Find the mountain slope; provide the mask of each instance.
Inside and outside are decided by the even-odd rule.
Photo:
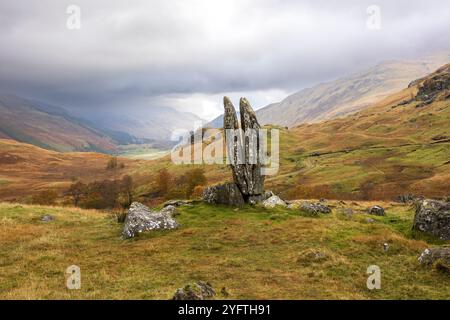
[[[0,136],[3,138],[8,138],[42,147],[51,150],[66,151],[87,151],[112,152],[116,150],[116,142],[108,136],[93,128],[87,125],[81,120],[70,116],[65,110],[35,101],[26,99],[11,95],[2,95],[0,98]]]
[[[450,64],[425,78],[415,81],[412,85],[365,109],[344,117],[311,124],[305,124],[289,129],[280,129],[280,167],[277,175],[266,177],[266,188],[287,199],[315,198],[340,199],[366,199],[391,200],[399,195],[410,193],[430,197],[442,197],[450,195],[450,91],[448,81]],[[138,172],[147,174],[148,186],[140,188],[146,193],[153,188],[152,182],[157,176],[150,169],[167,167],[174,176],[180,176],[190,169],[171,164],[170,158],[150,162],[142,166]],[[225,165],[204,165],[209,184],[231,179],[230,169]]]
[[[444,54],[413,61],[389,61],[381,63],[366,71],[306,89],[292,95],[278,103],[270,105],[257,111],[260,121],[265,124],[269,123],[291,127],[303,123],[310,123],[342,116],[365,108],[378,101],[406,87],[408,83],[415,79],[420,78],[434,71],[441,65],[450,61],[450,54]]]
[[[362,72],[304,89],[289,96],[280,102],[270,104],[256,111],[258,118],[262,124],[271,124],[291,127],[303,123],[312,123],[345,115],[365,108],[403,89],[412,81],[427,75],[446,63],[450,62],[450,52],[428,56],[420,59],[408,61],[386,61]],[[218,128],[223,127],[223,116],[219,116],[206,126]]]

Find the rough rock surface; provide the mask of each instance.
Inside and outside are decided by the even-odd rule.
[[[420,264],[427,265],[432,265],[437,264],[439,268],[444,269],[448,271],[450,271],[450,247],[440,247],[442,248],[437,248],[425,249],[419,257],[418,260]]]
[[[369,214],[379,216],[385,216],[385,210],[381,206],[375,205],[376,206],[372,206],[369,210]]]
[[[331,209],[326,205],[322,203],[316,203],[302,202],[299,207],[300,210],[306,212],[310,214],[316,215],[320,213],[330,213],[331,211]]]
[[[447,97],[448,90],[450,87],[450,63],[438,69],[435,73],[434,73],[426,78],[423,82],[419,84],[419,88],[418,92],[416,96],[416,100],[420,101],[424,101],[428,102],[433,101],[437,98],[443,98]]]
[[[234,106],[228,97],[224,97],[224,130],[234,129],[232,130],[242,129],[242,132],[236,131],[236,138],[225,134],[228,155],[230,155],[230,164],[233,174],[233,178],[244,198],[245,202],[257,202],[263,200],[264,190],[264,177],[261,172],[261,162],[257,131],[260,127],[255,114],[255,113],[246,98],[240,98],[240,115],[241,119],[240,128]],[[251,129],[256,130],[256,135],[251,134]]]
[[[450,240],[450,202],[444,201],[432,200],[423,200],[417,203],[415,215],[413,225],[413,229],[421,231],[435,236],[441,239],[446,240]]]
[[[276,206],[281,206],[286,207],[287,205],[287,203],[276,195],[272,195],[272,196],[263,201],[262,204],[265,208],[273,208]]]
[[[174,220],[168,212],[155,212],[151,211],[148,207],[142,204],[137,202],[133,202],[130,207],[124,223],[124,226],[122,234],[123,238],[130,238],[134,237],[142,232],[154,230],[168,230],[178,228],[179,224]]]
[[[216,294],[215,290],[212,287],[209,283],[201,281],[195,282],[197,283],[187,285],[183,288],[179,288],[175,293],[172,300],[204,300],[213,298]]]
[[[208,203],[213,204],[218,204],[232,206],[236,207],[240,207],[244,205],[244,199],[239,189],[235,183],[223,183],[225,184],[220,184],[208,187],[204,189],[203,196],[203,200]]]

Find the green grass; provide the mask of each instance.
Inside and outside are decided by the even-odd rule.
[[[340,204],[333,201],[334,208],[331,214],[314,217],[305,216],[298,211],[280,208],[268,209],[249,207],[237,210],[200,204],[180,208],[181,214],[176,218],[181,224],[181,229],[165,232],[151,232],[134,239],[124,240],[120,237],[122,227],[110,214],[69,208],[26,206],[0,203],[0,299],[169,299],[177,289],[192,281],[202,280],[211,282],[218,292],[223,286],[230,294],[229,299],[423,299],[450,299],[450,277],[436,270],[419,266],[417,256],[428,246],[439,244],[432,239],[416,238],[409,232],[413,216],[412,209],[407,206],[383,204],[387,209],[387,217],[375,217],[376,223],[367,223],[364,210],[370,203],[352,204],[355,214],[350,218],[338,213]],[[82,290],[68,290],[65,286],[65,269],[73,263],[81,267]],[[372,264],[380,265],[382,273],[382,290],[370,291],[366,288],[366,268]],[[326,258],[319,261],[304,261],[311,249],[326,253]],[[52,214],[57,218],[49,223],[40,222],[42,214]],[[387,241],[391,249],[385,253],[381,246]]]

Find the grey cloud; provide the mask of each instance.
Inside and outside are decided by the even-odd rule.
[[[0,82],[1,90],[34,97],[82,111],[97,108],[127,108],[131,105],[143,108],[159,101],[172,101],[164,96],[200,94],[213,97],[228,92],[261,92],[267,90],[282,90],[289,92],[365,68],[385,59],[414,57],[432,51],[450,49],[450,42],[447,33],[450,28],[450,2],[445,0],[427,1],[316,1],[249,0],[207,1],[97,1],[30,1],[4,0],[0,4]],[[82,12],[82,30],[71,31],[66,28],[66,7],[70,4],[80,5]],[[373,4],[379,5],[382,11],[382,27],[380,31],[367,30],[366,25],[366,8]],[[186,105],[188,111],[197,107]]]

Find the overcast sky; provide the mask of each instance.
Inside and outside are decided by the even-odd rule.
[[[208,120],[222,112],[222,95],[229,95],[236,99],[246,95],[256,108],[282,99],[288,94],[316,83],[333,79],[365,68],[385,59],[406,59],[437,51],[450,49],[450,0],[331,1],[269,0],[203,0],[128,1],[94,0],[49,1],[0,0],[0,91],[32,97],[79,111],[120,110],[166,106],[193,112]],[[67,7],[73,4],[81,8],[81,28],[72,30],[67,27]],[[371,5],[377,5],[381,11],[380,29],[367,28],[368,15],[367,8]]]

